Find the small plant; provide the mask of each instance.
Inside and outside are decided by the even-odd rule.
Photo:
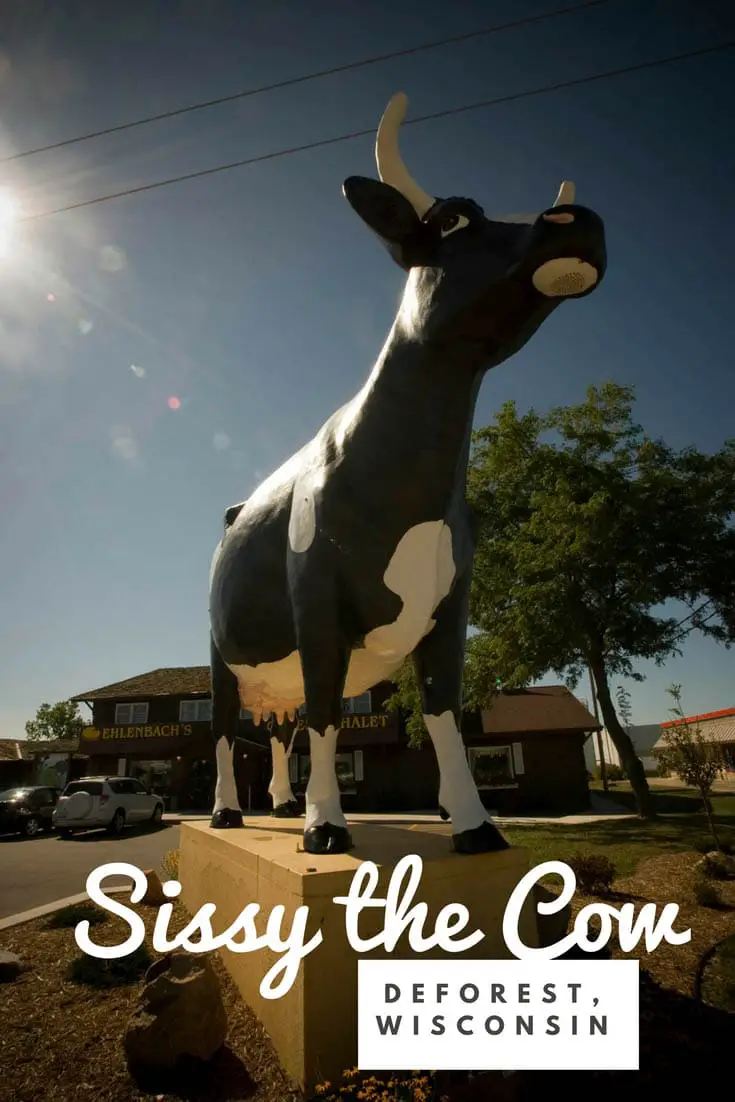
[[[716,886],[704,876],[697,876],[694,881],[693,888],[694,894],[696,901],[700,906],[712,909],[720,909],[723,905],[723,901],[720,893]]]
[[[698,790],[716,849],[723,850],[712,810],[711,795],[714,783],[723,773],[723,767],[714,755],[713,748],[707,745],[700,726],[690,722],[684,714],[681,704],[681,685],[671,685],[667,691],[674,701],[674,706],[670,709],[673,719],[671,726],[667,727],[661,740],[663,745],[656,748],[656,755],[664,768],[680,777],[685,784]]]
[[[339,1088],[326,1081],[315,1088],[313,1099],[322,1102],[345,1102],[349,1099],[360,1099],[366,1102],[438,1102],[433,1073],[419,1072],[391,1074],[382,1080],[373,1075],[360,1078],[361,1073],[356,1067],[343,1072],[343,1083]]]
[[[46,924],[46,929],[73,928],[83,921],[89,922],[90,926],[96,926],[108,921],[109,915],[100,908],[91,903],[81,903],[68,906],[61,909],[50,916]]]
[[[577,853],[567,862],[574,872],[579,890],[585,894],[608,894],[616,875],[615,865],[606,856],[599,854],[581,854]]]
[[[170,880],[178,880],[179,866],[179,850],[174,849],[167,851],[162,859],[161,864],[161,868],[162,878],[164,882]]]
[[[67,972],[67,979],[73,983],[99,989],[131,985],[138,983],[154,960],[144,945],[126,957],[111,959],[98,959],[84,953],[72,961]]]

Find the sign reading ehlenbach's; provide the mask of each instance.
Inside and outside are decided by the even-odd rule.
[[[162,738],[192,735],[192,724],[171,724],[136,726],[121,726],[100,728],[88,727],[83,729],[82,737],[89,740],[104,739]]]

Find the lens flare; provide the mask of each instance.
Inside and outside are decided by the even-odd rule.
[[[179,398],[175,396],[168,397],[168,405],[170,409],[174,410],[178,410],[181,405]]]
[[[5,191],[0,191],[0,256],[4,256],[9,253],[15,225],[19,216],[19,207],[12,195]]]

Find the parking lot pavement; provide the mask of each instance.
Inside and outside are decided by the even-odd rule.
[[[88,874],[100,865],[115,861],[128,862],[142,869],[158,869],[166,851],[179,847],[179,828],[175,823],[165,822],[158,829],[152,830],[147,827],[131,827],[118,838],[109,837],[104,831],[90,831],[74,835],[65,841],[55,834],[26,839],[9,836],[0,837],[0,919],[52,902],[85,892]],[[127,882],[120,878],[110,878],[103,886],[110,887]]]

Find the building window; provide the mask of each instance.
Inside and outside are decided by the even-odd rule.
[[[510,746],[492,746],[494,747],[470,748],[469,753],[469,761],[473,777],[478,789],[488,789],[510,787],[516,787],[517,784],[514,771],[512,750]]]
[[[339,788],[342,794],[354,794],[356,790],[356,782],[363,780],[363,758],[362,751],[349,751],[335,754],[335,766]],[[305,788],[308,783],[310,772],[310,755],[300,753],[291,755],[289,766],[297,757],[297,764],[290,768],[291,781]]]
[[[343,699],[342,704],[343,715],[357,715],[370,714],[372,710],[372,703],[371,692],[369,691],[357,696]]]
[[[180,701],[179,710],[179,722],[202,722],[211,721],[212,715],[212,702],[211,698],[205,698],[203,699],[193,699]]]
[[[141,703],[119,703],[115,705],[115,725],[140,725],[148,722],[149,705],[146,701]]]

